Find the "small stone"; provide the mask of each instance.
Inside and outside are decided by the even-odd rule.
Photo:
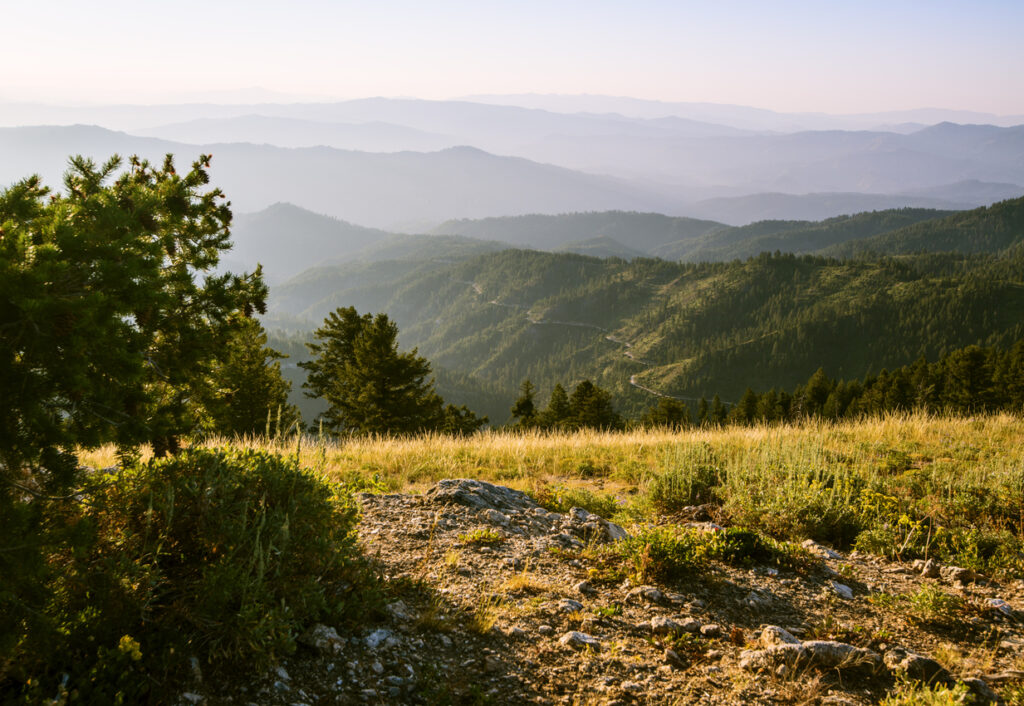
[[[368,649],[372,650],[376,650],[392,636],[392,633],[386,629],[379,629],[374,631],[366,637],[365,642]]]
[[[503,513],[492,508],[484,508],[478,514],[478,519],[487,522],[504,526],[509,523],[509,517]]]
[[[394,686],[403,686],[405,683],[405,679],[399,676],[393,675],[386,677],[384,681],[388,684]]]
[[[677,632],[681,630],[680,624],[670,618],[662,616],[657,616],[651,619],[651,630],[656,635],[665,635]]]
[[[680,623],[680,629],[684,632],[695,635],[699,633],[702,626],[699,620],[691,618],[687,618]]]
[[[999,696],[983,679],[975,677],[961,680],[981,703],[988,704],[999,704],[1001,700]]]
[[[884,660],[886,667],[897,676],[901,676],[927,684],[946,683],[950,681],[950,674],[943,666],[933,659],[902,648],[895,648],[885,653]]]
[[[807,651],[810,663],[816,667],[824,669],[853,669],[863,667],[867,667],[874,671],[878,671],[883,665],[882,657],[873,651],[834,641],[809,641],[802,644]]]
[[[944,566],[940,568],[940,576],[942,580],[952,584],[967,584],[974,580],[975,576],[973,571],[966,568],[951,566]]]
[[[1014,611],[1011,605],[1003,599],[996,598],[992,598],[987,601],[989,609],[995,610],[1009,617],[1013,617]]]
[[[286,670],[283,666],[277,666],[273,672],[283,681],[290,681],[290,676]]]
[[[506,633],[507,636],[514,639],[522,638],[526,636],[526,631],[521,628],[517,626],[513,626],[508,629]]]
[[[655,604],[663,602],[665,598],[663,593],[655,587],[645,585],[636,587],[630,590],[627,594],[625,599],[627,603],[650,603]]]
[[[643,690],[642,684],[636,682],[630,681],[625,681],[620,684],[620,688],[624,691],[631,693],[635,693]]]
[[[288,684],[280,680],[274,681],[273,687],[277,690],[283,692],[288,692],[292,688]]]
[[[687,663],[678,653],[671,649],[666,649],[663,656],[664,662],[674,668],[679,669],[684,669],[688,666]]]
[[[595,651],[600,651],[601,647],[600,641],[590,635],[576,631],[571,631],[566,633],[559,639],[559,643],[576,650],[591,649]]]
[[[578,583],[574,586],[574,590],[579,593],[585,595],[591,595],[597,592],[596,590],[589,581],[583,580]]]
[[[342,652],[344,640],[340,637],[335,628],[320,624],[315,624],[298,638],[298,642],[309,647],[322,654],[338,653]]]
[[[827,559],[840,560],[844,557],[841,554],[811,539],[807,539],[802,543],[802,547],[811,553]]]
[[[554,631],[553,627],[548,625],[540,625],[537,630],[539,634],[544,635],[551,635]]]
[[[381,662],[376,661],[371,664],[371,669],[375,674],[379,675],[384,672],[384,668]]]
[[[711,639],[716,639],[720,637],[722,633],[722,630],[719,624],[710,623],[710,624],[701,625],[700,632],[703,637]]]
[[[503,670],[503,663],[496,656],[487,656],[484,660],[484,672],[493,673]]]
[[[846,600],[852,600],[854,596],[852,589],[847,585],[833,581],[829,581],[833,592],[837,595]]]
[[[408,608],[404,602],[399,600],[387,605],[388,611],[394,619],[401,621],[411,620],[414,616],[410,612]]]
[[[584,607],[582,603],[571,599],[563,598],[557,603],[557,610],[561,612],[565,612],[569,613],[573,612],[582,611]]]
[[[193,704],[198,704],[205,700],[204,696],[200,694],[191,692],[186,692],[181,694],[181,698],[186,701]]]
[[[372,689],[363,689],[360,693],[364,700],[371,700],[376,698],[377,694],[376,690]]]
[[[772,625],[767,625],[762,631],[759,640],[763,646],[768,647],[775,645],[790,644],[799,645],[800,641],[788,631],[781,627]]]

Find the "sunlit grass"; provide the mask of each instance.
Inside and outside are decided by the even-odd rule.
[[[931,552],[932,535],[922,544],[921,522],[967,530],[969,522],[998,539],[960,535],[946,547],[974,568],[985,568],[993,559],[977,553],[995,541],[1008,547],[1006,535],[1024,542],[1024,419],[1010,414],[970,417],[935,417],[922,414],[895,414],[877,418],[837,423],[811,421],[790,425],[731,426],[680,431],[638,430],[619,432],[582,431],[569,433],[485,431],[464,438],[433,434],[407,438],[367,437],[334,439],[315,437],[209,439],[203,445],[225,445],[299,456],[302,464],[355,489],[382,492],[421,492],[442,478],[478,478],[525,490],[547,505],[565,503],[587,506],[625,522],[670,517],[687,505],[711,502],[731,521],[787,540],[810,536],[836,544],[862,543],[866,550],[905,557]],[[82,463],[101,468],[117,463],[112,447],[82,454]],[[881,517],[883,503],[891,505]]]

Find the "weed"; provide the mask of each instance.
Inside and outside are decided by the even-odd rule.
[[[550,584],[534,576],[529,573],[529,565],[527,564],[521,572],[517,572],[500,585],[499,590],[508,593],[527,593],[534,594],[547,592],[551,590]]]
[[[482,597],[479,601],[476,609],[473,613],[469,621],[468,628],[470,631],[479,635],[486,635],[492,630],[498,621],[503,603],[500,597],[492,595]]]
[[[503,540],[503,536],[496,531],[490,528],[478,528],[467,533],[459,534],[457,538],[461,542],[467,544],[491,544],[499,542]]]
[[[444,568],[450,571],[454,571],[458,569],[461,561],[461,552],[457,550],[446,551],[442,559],[442,564]]]
[[[882,706],[957,706],[967,702],[970,693],[968,687],[961,682],[952,687],[938,685],[929,687],[916,682],[906,682],[898,685],[891,694],[881,701]]]
[[[622,614],[622,606],[619,604],[609,604],[611,605],[597,607],[593,609],[593,613],[597,616],[603,618],[610,618],[618,616]]]
[[[956,613],[960,612],[963,607],[963,601],[959,597],[945,592],[931,585],[926,585],[916,592],[905,597],[908,607],[908,616],[912,621],[923,624],[951,624]]]

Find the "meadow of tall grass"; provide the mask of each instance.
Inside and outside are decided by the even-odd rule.
[[[791,425],[732,426],[674,431],[660,430],[550,432],[486,431],[462,438],[433,434],[407,438],[361,437],[334,439],[316,436],[206,440],[205,445],[242,447],[299,457],[300,463],[353,488],[375,492],[420,492],[441,478],[468,477],[492,481],[527,491],[555,509],[576,504],[626,522],[670,522],[687,506],[707,504],[721,521],[756,530],[779,539],[797,540],[809,538],[901,559],[932,556],[983,571],[1020,573],[1024,567],[1024,420],[1016,414],[948,418],[910,412],[857,421],[829,422],[811,420]],[[84,454],[83,463],[99,467],[114,464],[113,448]]]

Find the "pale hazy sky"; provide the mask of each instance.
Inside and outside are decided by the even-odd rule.
[[[442,98],[485,93],[592,93],[662,100],[734,103],[783,111],[864,112],[934,107],[1024,115],[1024,1],[866,0],[854,1],[520,0],[275,0],[51,0],[36,2],[0,0],[0,20],[5,31],[0,47],[0,100],[173,102],[207,93],[257,87],[302,98],[351,98],[371,96]]]

